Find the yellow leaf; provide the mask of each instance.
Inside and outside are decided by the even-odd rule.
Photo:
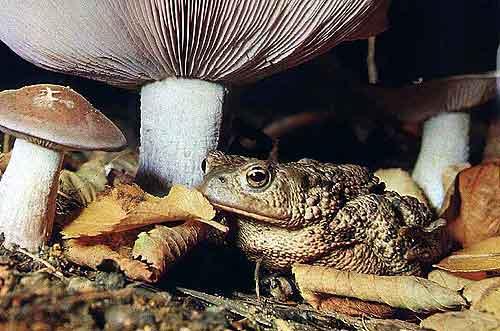
[[[500,237],[493,237],[477,243],[462,250],[453,253],[453,255],[447,257],[438,263],[435,267],[451,272],[460,272],[464,273],[469,272],[492,271],[500,270]]]
[[[171,190],[168,196],[160,198],[145,193],[136,185],[127,185],[121,184],[99,196],[97,200],[84,209],[78,217],[64,228],[62,232],[64,238],[90,237],[110,233],[125,231],[153,224],[177,220],[199,219],[210,220],[215,216],[215,211],[208,201],[204,198],[200,192],[176,185]]]

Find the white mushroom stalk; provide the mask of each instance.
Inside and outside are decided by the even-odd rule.
[[[138,176],[139,183],[153,191],[161,192],[176,182],[191,186],[198,184],[202,178],[202,173],[199,169],[202,161],[210,151],[215,150],[218,144],[223,115],[223,107],[226,91],[224,87],[219,84],[199,80],[170,78],[143,86],[141,93],[141,131],[140,164]]]
[[[61,168],[63,156],[61,152],[51,150],[18,138],[15,143],[8,166],[0,181],[0,229],[4,234],[5,240],[4,244],[8,247],[13,243],[30,250],[37,250],[50,237],[55,211],[55,201],[57,193],[59,175]]]
[[[441,208],[445,193],[443,187],[442,176],[445,169],[449,166],[467,162],[469,157],[469,136],[470,114],[466,113],[443,113],[430,118],[424,123],[420,153],[413,171],[412,176],[415,180],[425,192],[432,206],[437,209]]]

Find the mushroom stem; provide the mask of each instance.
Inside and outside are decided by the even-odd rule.
[[[22,139],[16,139],[9,164],[0,182],[0,229],[4,234],[5,239],[4,243],[8,248],[15,244],[32,251],[36,250],[45,243],[51,234],[55,211],[55,202],[58,185],[58,178],[62,165],[63,153],[45,148]]]
[[[218,146],[223,115],[223,105],[226,93],[226,89],[221,85],[201,80],[189,79],[169,78],[162,81],[151,83],[144,86],[141,92],[141,131],[140,164],[137,181],[143,188],[152,193],[164,193],[173,183],[194,186],[200,183],[202,178],[201,163],[209,151],[215,150]]]
[[[444,198],[444,192],[442,180],[443,171],[447,167],[451,165],[467,162],[469,154],[469,133],[470,115],[466,113],[444,113],[430,118],[424,123],[422,139],[420,151],[412,176],[415,180],[425,192],[431,204],[435,208],[440,208]]]

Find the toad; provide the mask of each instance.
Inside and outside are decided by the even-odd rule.
[[[329,266],[337,269],[384,275],[419,275],[423,273],[426,265],[438,258],[442,254],[443,221],[435,218],[428,207],[414,198],[385,190],[385,185],[365,167],[350,164],[342,165],[323,163],[308,159],[287,163],[229,155],[217,151],[211,153],[203,163],[204,179],[199,189],[215,207],[229,215],[227,221],[232,233],[229,238],[251,260],[261,262],[262,266],[275,271],[287,271],[295,263]]]

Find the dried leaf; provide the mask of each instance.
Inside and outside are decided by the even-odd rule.
[[[500,319],[500,286],[490,286],[475,304],[471,305],[471,309],[478,311],[489,313]]]
[[[133,257],[145,262],[153,268],[156,269],[158,274],[164,274],[168,268],[186,254],[194,247],[205,238],[206,230],[206,225],[193,221],[189,221],[175,227],[157,226],[153,230],[139,234],[138,238],[135,242],[132,253]]]
[[[448,218],[449,224],[448,229],[454,239],[466,247],[485,239],[500,235],[500,160],[496,159],[461,171],[457,178],[456,189],[456,193],[460,198],[460,204],[457,218]]]
[[[380,276],[337,270],[325,267],[296,264],[292,269],[303,297],[307,300],[316,293],[321,293],[358,298],[362,300],[384,303],[394,307],[407,309],[417,312],[442,311],[457,308],[466,304],[465,300],[456,292],[446,288],[426,279],[412,276]]]
[[[442,286],[450,289],[454,291],[460,291],[464,289],[468,285],[475,282],[469,279],[463,278],[448,272],[441,270],[434,270],[428,274],[428,279]]]
[[[215,211],[208,201],[198,191],[177,185],[172,188],[168,196],[161,198],[155,197],[144,192],[136,185],[119,185],[99,196],[97,200],[82,211],[78,218],[64,228],[62,232],[65,238],[76,238],[84,236],[96,236],[108,233],[125,231],[148,225],[169,221],[193,219],[202,219],[211,220],[215,215]]]
[[[485,331],[494,330],[498,331],[500,327],[500,320],[497,319],[492,315],[485,313],[478,312],[467,310],[459,312],[451,312],[434,314],[421,322],[421,326],[428,329],[443,331],[468,331],[472,330],[477,331]]]
[[[95,200],[97,195],[97,191],[95,187],[89,182],[83,179],[76,173],[66,170],[62,170],[60,175],[59,182],[59,194],[68,198],[69,199],[74,199],[82,206],[86,206]]]
[[[114,261],[129,278],[149,282],[157,282],[169,268],[205,238],[206,228],[204,224],[193,221],[188,221],[178,226],[172,227],[159,226],[148,232],[141,233],[137,230],[117,233],[96,237],[89,237],[67,240],[64,245],[66,257],[75,263],[96,269],[103,263],[108,260]]]
[[[395,191],[401,195],[405,195],[412,196],[416,198],[421,202],[427,205],[429,204],[423,192],[408,172],[401,169],[395,168],[389,169],[380,169],[375,172],[375,175],[381,179],[386,185],[387,190],[391,191]]]
[[[456,187],[458,183],[456,179],[460,172],[471,167],[470,163],[461,163],[446,167],[443,171],[442,175],[443,191],[445,192],[445,196],[442,204],[438,212],[439,217],[445,218],[447,220],[453,220],[457,218],[459,214],[460,206],[460,200],[458,191]]]
[[[95,160],[90,160],[82,164],[76,173],[83,181],[87,182],[94,187],[97,192],[100,192],[105,190],[107,183],[107,174],[105,168],[106,164],[100,160],[94,159]]]
[[[490,288],[495,287],[500,287],[500,277],[492,277],[494,278],[489,278],[478,281],[468,285],[464,288],[463,295],[466,299],[471,305],[475,305],[480,299]]]
[[[73,239],[66,241],[64,246],[65,250],[65,256],[71,261],[77,264],[87,266],[96,269],[106,261],[114,261],[127,276],[133,279],[150,282],[155,281],[158,277],[146,264],[140,261],[133,259],[131,255],[131,247],[136,237],[136,233],[120,233],[112,236],[106,236],[93,238],[77,239]]]
[[[459,251],[453,253],[453,255],[447,257],[438,263],[435,267],[451,272],[460,272],[464,273],[469,272],[494,271],[500,270],[500,237],[494,237],[482,241]]]

